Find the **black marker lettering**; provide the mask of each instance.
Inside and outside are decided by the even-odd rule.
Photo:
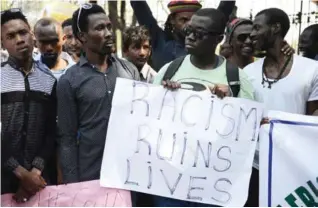
[[[149,114],[149,103],[144,99],[148,96],[149,92],[149,88],[147,84],[145,83],[133,82],[133,98],[131,104],[131,114],[135,113],[134,112],[134,103],[138,101],[139,102],[141,102],[145,104],[146,106],[146,115],[148,118]],[[145,87],[146,90],[144,95],[140,98],[135,98],[136,94],[136,87],[137,85],[141,85],[141,86]]]
[[[176,120],[175,119],[176,109],[176,104],[175,95],[170,91],[172,90],[166,90],[166,91],[163,98],[161,106],[158,117],[158,120],[160,120],[162,115],[162,113],[164,106],[168,107],[172,107],[173,108],[172,121]],[[173,106],[167,105],[165,105],[165,103],[168,92],[170,92],[168,93],[172,96],[173,100]]]
[[[255,141],[255,140],[257,125],[261,125],[257,123],[257,109],[255,108],[251,108],[247,115],[242,107],[240,107],[240,111],[238,123],[237,128],[236,141],[238,141],[240,134],[240,132],[242,128],[242,117],[244,117],[245,124],[246,122],[253,113],[254,117],[252,117],[252,118],[254,122],[253,129],[253,133],[251,141]]]
[[[222,146],[218,151],[217,153],[217,157],[221,160],[227,161],[228,164],[227,167],[222,170],[221,169],[217,169],[215,165],[214,165],[213,169],[218,172],[224,172],[230,169],[231,165],[231,161],[230,160],[226,158],[221,156],[221,150],[226,149],[228,150],[229,154],[231,154],[231,150],[230,147],[226,146]]]
[[[131,160],[127,159],[127,171],[125,184],[134,185],[138,186],[140,185],[136,182],[129,181],[130,175],[130,168],[131,170],[130,165],[130,161]]]
[[[181,180],[182,174],[180,173],[176,181],[172,187],[170,186],[168,181],[165,175],[164,174],[162,169],[160,169],[160,171],[162,174],[165,182],[169,190],[171,195],[173,195],[175,191],[180,180]]]
[[[146,162],[149,164],[148,169],[148,177],[149,175],[148,179],[148,183],[147,188],[150,189],[152,185],[152,169],[151,162],[150,161]]]
[[[233,106],[230,104],[226,104],[222,107],[221,114],[221,115],[227,119],[230,123],[232,127],[231,126],[231,130],[228,131],[230,132],[224,133],[220,133],[219,130],[216,130],[216,131],[221,137],[225,138],[232,134],[233,130],[234,132],[235,124],[235,119],[231,118],[230,116],[225,114],[226,110],[226,107],[229,107],[233,109]]]
[[[212,149],[212,144],[210,141],[208,144],[207,150],[208,148],[207,158],[205,155],[203,151],[199,140],[197,142],[197,146],[196,151],[194,163],[193,167],[197,167],[199,152],[200,151],[203,157],[205,163],[205,167],[208,168],[209,168],[210,162],[211,153]]]
[[[147,145],[148,149],[148,154],[150,157],[151,153],[151,146],[150,144],[146,139],[150,133],[150,131],[151,131],[149,126],[147,125],[142,125],[138,126],[138,132],[137,147],[135,153],[139,153],[140,149],[140,144],[143,143]],[[148,131],[148,132],[145,136],[141,135],[143,131],[143,129],[147,129]]]
[[[186,120],[184,117],[184,112],[186,104],[191,100],[189,99],[196,98],[197,98],[202,101],[202,98],[198,95],[192,95],[190,96],[185,100],[183,105],[182,106],[181,112],[180,117],[181,115],[181,120],[187,127],[191,127],[196,125],[195,121],[194,123],[191,123],[187,121]]]
[[[170,157],[165,157],[160,155],[160,152],[162,140],[162,131],[163,130],[159,129],[159,132],[157,144],[157,148],[156,152],[157,156],[160,160],[164,160],[171,161],[173,157],[175,149],[176,138],[176,134],[174,132],[173,137],[173,143],[171,152]]]
[[[211,103],[209,113],[208,121],[206,125],[205,130],[208,130],[209,129],[211,120],[213,113],[214,100],[212,98]]]
[[[228,192],[219,188],[217,185],[218,184],[224,182],[228,183],[228,184],[232,185],[231,181],[229,179],[225,178],[220,178],[222,179],[218,179],[215,183],[214,186],[215,190],[216,190],[227,195],[228,196],[226,200],[222,201],[213,197],[210,197],[214,200],[221,203],[226,203],[230,201],[231,199],[231,194]],[[225,197],[219,197],[223,199]],[[228,190],[230,189],[229,187]]]
[[[184,158],[187,146],[187,132],[184,132],[184,142],[182,154],[181,159],[181,166],[183,164],[184,160]]]
[[[201,187],[193,187],[192,184],[193,186],[193,181],[197,179],[204,180],[208,179],[205,177],[194,177],[190,176],[189,186],[188,188],[187,199],[193,200],[197,200],[202,201],[202,197],[196,196],[191,196],[191,191],[194,190],[205,190]]]

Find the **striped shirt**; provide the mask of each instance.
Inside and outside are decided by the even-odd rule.
[[[20,165],[29,170],[34,167],[42,171],[44,169],[46,160],[50,157],[54,150],[56,118],[56,80],[53,75],[43,70],[43,65],[36,61],[34,61],[32,69],[27,75],[16,66],[10,57],[8,61],[1,64],[1,139],[2,143],[1,147],[2,165],[2,189],[4,184],[4,180],[8,180],[4,175],[12,177],[12,171]]]

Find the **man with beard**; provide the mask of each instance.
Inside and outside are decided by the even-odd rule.
[[[148,83],[152,83],[154,79],[154,77],[157,73],[151,67],[147,62],[148,61],[151,54],[150,35],[147,29],[143,26],[137,26],[133,27],[127,28],[123,35],[123,49],[124,57],[129,61],[133,63],[137,68],[140,74],[141,81],[147,82]]]
[[[54,151],[56,112],[56,79],[49,73],[43,69],[45,65],[33,60],[33,36],[27,19],[19,9],[14,8],[9,10],[1,11],[1,41],[2,47],[8,51],[9,55],[8,61],[1,63],[1,171],[1,194],[10,193],[15,193],[14,199],[18,202],[26,202],[32,196],[42,189],[51,182],[49,175],[50,168],[48,162],[53,155]]]
[[[222,40],[227,21],[223,14],[219,11],[215,9],[199,9],[192,17],[185,31],[186,32],[185,45],[189,55],[182,58],[177,59],[171,63],[165,65],[159,72],[154,81],[155,84],[161,84],[170,89],[180,88],[198,91],[208,90],[222,98],[226,96],[243,97],[241,98],[253,99],[253,90],[252,86],[249,82],[245,73],[237,68],[229,67],[229,63],[225,58],[215,54],[215,50],[217,46]],[[212,206],[210,205],[202,204],[170,199],[162,197],[154,197],[155,205],[160,206]],[[237,75],[237,80],[232,83],[231,84],[228,78],[228,73],[234,73]],[[170,68],[173,66],[178,66],[177,70]],[[171,76],[167,79],[168,74]]]
[[[255,48],[266,52],[266,57],[259,60],[245,67],[244,70],[249,76],[255,89],[255,99],[260,102],[264,103],[268,110],[274,110],[305,115],[312,115],[318,108],[318,62],[296,55],[290,56],[282,53],[281,49],[284,38],[290,27],[290,22],[287,14],[282,10],[275,8],[271,8],[262,11],[257,14],[253,23],[253,28],[250,36]]]
[[[159,27],[157,22],[152,13],[146,1],[137,1],[131,0],[131,5],[133,9],[137,19],[140,25],[144,25],[149,30],[152,41],[151,43],[152,47],[152,53],[153,68],[157,71],[166,64],[179,57],[184,56],[187,54],[184,41],[185,37],[183,30],[191,18],[194,13],[199,10],[202,6],[199,1],[195,0],[171,0],[168,5],[168,9],[170,10],[170,13],[165,24],[164,30]],[[219,5],[218,10],[224,13],[227,22],[230,16],[232,11],[235,6],[235,1],[221,1]]]
[[[73,13],[72,22],[72,27],[75,37],[81,41],[83,50],[85,54],[81,56],[79,62],[68,69],[60,79],[57,86],[58,104],[58,127],[61,136],[59,139],[59,157],[64,183],[84,181],[99,179],[108,123],[111,110],[111,105],[117,77],[139,80],[139,74],[134,65],[127,61],[118,59],[111,54],[114,42],[113,36],[112,25],[103,8],[96,4],[92,4],[86,3]]]
[[[256,54],[253,48],[252,42],[249,37],[252,31],[252,27],[253,23],[252,21],[247,19],[237,18],[232,21],[228,26],[228,30],[226,38],[225,46],[227,46],[229,51],[226,58],[232,63],[239,67],[241,70],[249,64],[254,62]],[[281,51],[285,53],[285,54],[290,55],[294,54],[294,49],[289,46],[285,41]],[[224,47],[221,48],[223,49],[222,53],[225,53]]]
[[[72,28],[72,19],[70,18],[66,20],[62,23],[62,25],[65,43],[64,44],[64,48],[67,53],[70,54],[74,62],[76,63],[79,61],[81,53],[81,44],[79,40],[75,38]]]
[[[38,20],[34,27],[34,31],[36,39],[36,43],[40,53],[35,57],[48,67],[48,71],[51,71],[54,76],[59,79],[64,72],[71,66],[75,63],[70,56],[65,52],[62,51],[63,44],[64,44],[62,28],[60,24],[55,20],[51,18],[43,18]]]
[[[299,45],[299,49],[303,56],[314,60],[318,61],[318,24],[314,24],[306,28],[303,32],[300,37]]]

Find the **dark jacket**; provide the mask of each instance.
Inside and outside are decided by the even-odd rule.
[[[158,71],[166,64],[181,56],[183,56],[187,54],[184,43],[181,43],[174,40],[169,39],[163,29],[159,27],[157,22],[152,13],[146,1],[139,1],[131,0],[131,5],[134,11],[134,13],[140,25],[145,25],[149,31],[152,39],[151,46],[152,44],[152,65],[155,70]],[[218,10],[222,11],[228,20],[229,16],[231,15],[232,11],[235,6],[235,1],[221,1],[218,7]]]

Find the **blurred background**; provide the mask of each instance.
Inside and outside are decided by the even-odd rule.
[[[121,40],[121,33],[127,26],[136,25],[137,23],[130,5],[129,0],[114,1],[100,0],[95,1],[77,0],[1,0],[1,11],[10,8],[21,8],[24,13],[27,17],[32,27],[38,19],[45,16],[52,17],[62,22],[64,20],[71,17],[73,12],[77,9],[80,4],[87,2],[96,3],[104,7],[114,25],[113,24],[117,37],[117,49],[120,56]],[[236,10],[237,16],[252,19],[260,11],[266,8],[275,7],[281,8],[289,15],[291,23],[291,28],[286,38],[286,39],[296,50],[299,36],[304,29],[310,25],[318,23],[318,0],[236,0],[237,12]],[[162,28],[169,12],[167,8],[167,5],[170,0],[147,0],[155,18],[156,18],[159,24]],[[201,0],[203,7],[212,7],[216,8],[221,0]]]

